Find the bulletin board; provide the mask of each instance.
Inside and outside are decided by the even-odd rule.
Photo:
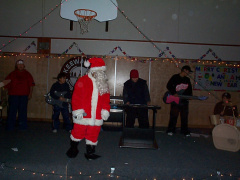
[[[200,65],[195,67],[195,82],[194,89],[197,90],[217,90],[236,91],[240,91],[240,68],[238,67],[215,66],[205,65]]]

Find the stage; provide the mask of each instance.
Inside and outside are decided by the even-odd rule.
[[[0,125],[0,179],[6,180],[25,179],[23,180],[35,179],[47,179],[51,180],[56,179],[115,179],[155,179],[174,180],[209,179],[230,179],[235,180],[240,178],[240,152],[232,152],[219,150],[214,147],[211,134],[211,130],[191,129],[193,137],[186,137],[178,133],[173,136],[168,136],[165,132],[165,128],[157,128],[155,135],[156,141],[158,145],[158,149],[139,148],[120,148],[119,143],[122,133],[121,129],[113,130],[104,128],[100,133],[98,145],[96,149],[96,154],[103,156],[96,160],[89,161],[84,157],[85,147],[85,141],[80,142],[79,147],[79,155],[74,159],[69,159],[65,154],[69,147],[69,133],[62,129],[57,133],[52,133],[51,128],[51,123],[41,122],[29,122],[29,130],[25,131],[5,132],[5,124]]]

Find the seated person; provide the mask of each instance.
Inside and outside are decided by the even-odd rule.
[[[139,78],[139,74],[137,70],[133,69],[130,73],[130,79],[125,82],[124,84],[123,93],[123,97],[124,103],[128,105],[133,104],[150,105],[150,96],[146,80]],[[129,108],[125,110],[127,115],[126,120],[126,127],[131,128],[133,128],[135,123],[135,118],[138,118],[139,126],[139,128],[149,128],[148,113],[148,109]]]
[[[218,102],[215,106],[214,111],[214,115],[227,116],[233,116],[237,117],[238,115],[238,113],[237,106],[232,104],[231,100],[230,102],[231,96],[230,94],[226,92],[227,93],[223,93],[222,97],[222,101]]]

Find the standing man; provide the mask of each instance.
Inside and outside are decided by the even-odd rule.
[[[105,73],[106,68],[105,63],[102,58],[92,58],[84,62],[85,67],[90,67],[88,74],[78,79],[74,87],[72,98],[72,111],[74,127],[71,133],[70,139],[71,145],[70,149],[66,153],[69,158],[75,158],[78,153],[77,145],[78,147],[79,142],[85,138],[86,142],[86,150],[85,157],[89,160],[98,158],[99,156],[95,154],[95,148],[98,142],[98,138],[103,122],[107,120],[110,114],[110,96],[109,89],[107,81],[107,77]]]
[[[150,105],[150,96],[146,80],[139,78],[139,74],[137,70],[136,69],[132,69],[130,73],[130,79],[125,82],[124,85],[123,92],[123,96],[124,104],[130,105],[131,104]],[[131,128],[133,128],[135,123],[135,118],[138,118],[139,126],[139,128],[149,128],[148,111],[148,109],[140,108],[141,109],[133,108],[127,108],[126,111],[127,115],[126,120],[126,127]]]
[[[15,129],[16,117],[16,116],[18,112],[19,128],[21,130],[26,130],[28,126],[27,125],[27,108],[28,102],[32,97],[33,88],[35,85],[35,83],[32,76],[25,68],[24,61],[20,59],[18,61],[17,59],[15,66],[15,70],[8,75],[5,79],[7,80],[11,80],[11,82],[4,87],[8,90],[9,99],[8,97],[9,105],[9,107],[7,121],[7,130],[11,131]]]
[[[170,119],[167,132],[171,137],[175,132],[176,134],[176,125],[179,113],[180,113],[181,121],[181,133],[182,133],[186,136],[190,136],[190,133],[188,127],[188,123],[189,105],[189,101],[186,99],[180,99],[179,104],[173,103],[171,104],[170,115]],[[187,76],[189,75],[189,73],[193,72],[190,67],[186,65],[182,67],[181,72],[178,74],[173,75],[170,79],[167,84],[167,88],[171,94],[177,97],[179,95],[183,95],[192,96],[192,86],[190,80]]]
[[[52,129],[53,133],[57,133],[60,124],[59,117],[61,112],[63,118],[66,131],[67,131],[71,132],[72,128],[72,126],[69,115],[68,103],[72,102],[71,101],[71,95],[68,83],[66,81],[66,74],[64,73],[59,73],[57,77],[57,79],[58,81],[53,84],[50,91],[50,96],[57,101],[61,102],[61,106],[60,106],[57,104],[53,105],[53,110],[52,121],[53,119]]]

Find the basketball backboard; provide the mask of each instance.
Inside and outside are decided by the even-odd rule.
[[[74,21],[78,21],[77,17],[74,15],[74,11],[78,9],[89,9],[94,11],[97,12],[97,16],[93,19],[95,19],[100,22],[103,22],[112,20],[116,18],[118,9],[117,8],[118,4],[117,4],[116,0],[71,0],[65,1],[67,0],[61,0],[62,3],[60,12],[60,16],[65,19]]]

